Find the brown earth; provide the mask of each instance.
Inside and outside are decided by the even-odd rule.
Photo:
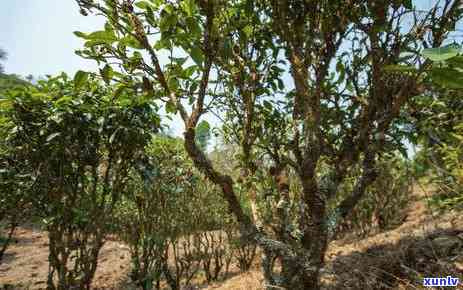
[[[421,287],[424,277],[445,277],[449,275],[460,278],[460,285],[455,289],[463,289],[463,217],[458,213],[447,213],[443,215],[427,211],[426,199],[432,194],[417,183],[414,187],[414,195],[407,218],[401,226],[393,230],[373,235],[361,240],[348,238],[332,242],[329,246],[326,257],[326,266],[322,271],[322,281],[325,289],[350,289],[354,290],[383,289],[434,289]],[[236,290],[246,289],[255,290],[262,290],[261,283],[263,277],[257,269],[245,275],[238,276],[228,280],[216,286],[211,286],[207,289]]]
[[[422,187],[415,185],[415,200],[412,204],[406,221],[396,229],[371,236],[361,240],[345,239],[331,242],[326,257],[327,265],[322,271],[322,279],[325,289],[421,289],[422,278],[433,274],[437,276],[456,276],[463,280],[463,219],[458,213],[448,213],[441,215],[427,211],[425,200],[428,194]],[[48,243],[47,234],[34,227],[24,226],[17,231],[14,243],[7,251],[4,263],[0,267],[0,288],[5,289],[45,289],[48,266]],[[95,289],[136,289],[128,282],[127,275],[130,265],[127,247],[116,241],[108,241],[101,251],[98,268],[94,282]],[[200,285],[191,289],[248,290],[261,289],[262,276],[257,265],[247,273],[233,276],[227,280],[200,287]],[[462,282],[459,289],[463,289]]]
[[[16,232],[14,244],[7,251],[5,261],[0,267],[0,286],[11,285],[18,289],[21,286],[26,289],[45,289],[48,267],[48,239],[46,233],[36,228],[30,226],[28,227],[22,227]],[[111,289],[124,284],[126,279],[126,274],[129,268],[130,264],[128,251],[125,245],[114,241],[107,241],[101,251],[94,284],[95,288]]]

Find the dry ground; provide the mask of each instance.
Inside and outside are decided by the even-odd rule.
[[[48,239],[45,233],[33,227],[21,227],[16,234],[16,242],[8,250],[6,254],[5,261],[0,267],[0,288],[3,285],[15,285],[15,289],[19,284],[28,289],[44,289],[46,286],[46,282],[48,267]],[[108,241],[103,248],[100,254],[99,263],[96,274],[95,283],[95,288],[109,289],[113,288],[117,285],[123,284],[126,279],[126,274],[130,265],[128,251],[125,245],[119,243],[114,241]]]
[[[455,213],[450,213],[440,216],[427,212],[424,200],[427,194],[421,187],[415,186],[415,198],[406,221],[399,227],[394,230],[374,235],[362,240],[346,239],[333,242],[329,247],[326,258],[328,264],[323,270],[322,280],[326,289],[420,289],[420,282],[426,273],[441,276],[454,275],[463,280],[463,217]],[[47,259],[48,251],[47,234],[33,227],[21,227],[16,234],[16,241],[7,252],[5,262],[0,267],[0,289],[11,286],[5,289],[17,289],[21,286],[27,289],[44,289],[48,267]],[[95,289],[133,289],[126,277],[130,266],[127,247],[115,241],[108,241],[102,250],[94,283]],[[248,290],[261,289],[262,276],[257,265],[247,273],[233,276],[227,280],[196,288],[230,290]]]

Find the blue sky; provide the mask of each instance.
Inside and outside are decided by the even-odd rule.
[[[71,33],[76,30],[83,31],[93,31],[102,26],[103,21],[95,17],[83,17],[79,12],[77,4],[72,0],[2,0],[0,6],[0,47],[6,50],[8,54],[8,58],[5,64],[5,71],[25,76],[29,74],[36,76],[43,76],[47,74],[54,74],[64,71],[71,74],[80,69],[93,70],[97,67],[93,61],[83,59],[74,54],[75,49],[82,47],[82,42]]]

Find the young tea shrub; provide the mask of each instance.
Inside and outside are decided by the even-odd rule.
[[[112,219],[114,209],[127,187],[130,177],[129,173],[142,153],[145,145],[157,128],[159,123],[151,107],[147,104],[133,102],[129,106],[127,102],[136,95],[127,91],[118,93],[118,99],[114,98],[114,91],[111,87],[103,85],[82,72],[78,72],[73,82],[65,74],[39,82],[38,86],[15,90],[8,94],[9,109],[6,115],[15,126],[8,144],[20,160],[26,160],[28,165],[25,169],[34,183],[31,194],[34,211],[42,218],[49,235],[49,258],[48,289],[89,289],[96,270],[98,254],[105,241]],[[126,103],[122,107],[119,102],[125,99]]]
[[[129,184],[131,190],[123,196],[116,213],[119,237],[129,246],[131,255],[132,269],[130,277],[141,289],[151,289],[155,286],[159,290],[161,280],[168,267],[169,246],[171,242],[176,241],[177,237],[181,231],[181,222],[186,218],[185,199],[191,190],[188,174],[184,175],[185,163],[181,153],[181,144],[174,139],[168,137],[156,136],[147,148],[147,154],[145,160],[133,173],[134,177]],[[174,289],[178,288],[176,279],[170,278],[175,282],[170,282]]]
[[[0,264],[1,264],[5,253],[13,238],[14,233],[19,224],[25,221],[31,214],[30,203],[30,189],[33,184],[29,179],[28,176],[21,176],[15,166],[19,165],[19,162],[9,159],[13,156],[6,156],[4,155],[0,156]]]
[[[30,189],[35,185],[30,175],[25,169],[29,167],[26,160],[21,160],[16,151],[9,144],[10,139],[16,130],[15,124],[8,118],[9,106],[9,102],[5,95],[16,88],[24,87],[30,84],[12,75],[5,75],[0,71],[0,265],[6,250],[13,238],[14,232],[18,225],[26,220],[31,215],[30,198]],[[0,60],[2,54],[0,49]]]
[[[442,47],[425,49],[420,53],[429,63],[427,70],[427,76],[423,81],[429,89],[413,102],[414,111],[409,120],[415,128],[416,142],[419,146],[419,150],[415,159],[416,172],[418,176],[422,177],[425,171],[430,187],[436,190],[429,200],[431,206],[440,210],[463,210],[463,148],[462,144],[463,138],[463,104],[461,90],[463,86],[463,75],[461,71],[463,67],[461,52],[461,46],[454,43]]]
[[[356,233],[357,235],[364,236],[374,231],[382,231],[390,229],[403,223],[407,216],[408,207],[411,201],[412,185],[412,175],[409,170],[407,161],[397,155],[385,155],[378,163],[378,178],[369,186],[363,199],[358,204],[347,218],[344,223],[340,224],[337,230],[337,238],[347,233]]]
[[[441,163],[439,164],[433,160],[429,160],[433,168],[431,177],[429,181],[436,189],[435,193],[429,200],[431,206],[440,210],[463,210],[463,146],[461,141],[463,140],[463,126],[460,124],[457,128],[458,131],[453,134],[453,140],[447,140],[447,142],[440,145],[434,154],[440,156]]]
[[[215,192],[215,188],[195,171],[184,150],[182,140],[157,134],[146,148],[146,157],[132,173],[134,177],[129,184],[130,190],[123,196],[116,212],[119,237],[129,246],[132,263],[131,279],[142,289],[159,289],[162,281],[168,284],[171,289],[180,289],[187,286],[202,272],[209,283],[228,271],[232,258],[230,246],[223,230],[228,224],[228,216],[223,202]]]

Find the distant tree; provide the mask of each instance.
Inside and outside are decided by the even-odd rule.
[[[241,225],[243,237],[258,244],[264,252],[263,266],[266,288],[320,289],[319,278],[330,236],[331,224],[337,224],[350,214],[376,179],[379,156],[385,152],[404,148],[401,143],[403,116],[407,111],[410,100],[422,91],[418,81],[429,63],[415,53],[423,47],[439,47],[461,18],[462,11],[460,1],[437,1],[426,11],[416,10],[411,0],[349,1],[292,0],[288,1],[272,0],[125,1],[77,0],[85,16],[93,10],[107,19],[104,29],[90,33],[76,32],[77,36],[86,40],[85,48],[78,52],[81,56],[106,63],[101,75],[124,84],[135,83],[148,95],[155,90],[169,113],[179,113],[185,125],[184,145],[195,166],[220,188],[229,208]],[[225,138],[241,148],[238,157],[239,180],[218,170],[208,158],[196,137],[203,115],[214,111],[223,121]],[[353,188],[339,202],[339,189],[345,182],[352,168],[359,168],[360,173],[355,179]],[[403,63],[415,65],[416,72],[412,74],[393,73],[389,68]],[[245,212],[237,194],[238,189],[245,191],[251,201],[252,215]],[[276,257],[281,263],[281,271],[275,271],[271,263]],[[327,203],[338,201],[333,211],[328,211]],[[168,56],[167,62],[160,61],[160,52]],[[411,57],[404,57],[403,51],[412,51]],[[117,73],[110,74],[112,66],[118,69]],[[288,177],[291,173],[295,178],[290,183]]]
[[[4,69],[4,68],[1,62],[4,62],[2,61],[6,60],[7,55],[6,51],[0,48],[0,73],[3,73]]]
[[[4,92],[9,89],[12,89],[25,86],[30,85],[30,82],[27,81],[16,75],[12,74],[8,74],[0,73],[0,98],[3,91]]]

